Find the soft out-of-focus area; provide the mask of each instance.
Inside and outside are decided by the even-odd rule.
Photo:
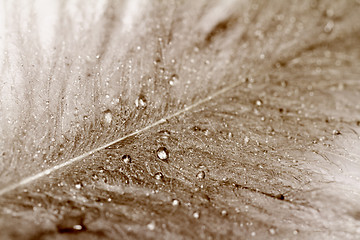
[[[355,238],[360,231],[358,202],[359,196],[360,159],[357,147],[359,143],[360,109],[358,102],[360,91],[360,4],[356,1],[131,1],[9,1],[0,3],[0,190],[102,145],[150,125],[235,83],[239,83],[236,88],[137,136],[132,137],[42,179],[35,181],[0,199],[3,216],[0,220],[0,229],[9,229],[6,236],[29,236],[42,239],[61,237],[64,232],[78,234],[79,239],[86,237],[173,238],[237,238],[243,236],[262,239],[270,237],[297,238]],[[22,226],[18,232],[10,224]]]

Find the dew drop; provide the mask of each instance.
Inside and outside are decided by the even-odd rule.
[[[79,224],[75,225],[74,224],[73,229],[79,231],[83,229],[83,226],[81,225],[77,225]]]
[[[104,123],[105,122],[107,124],[111,124],[112,120],[112,113],[108,108],[107,110],[103,112]]]
[[[205,172],[203,171],[201,171],[197,173],[196,177],[199,179],[204,179],[205,177]]]
[[[163,160],[167,160],[169,156],[169,152],[168,151],[165,147],[160,147],[156,152],[157,155],[159,159]]]
[[[257,106],[261,106],[263,103],[260,99],[258,101],[257,99],[255,103]]]
[[[177,74],[173,74],[170,79],[169,82],[169,83],[171,86],[175,85],[175,84],[178,80],[179,78]]]
[[[76,185],[75,183],[75,188],[77,189],[81,189],[82,188],[82,184],[81,183],[77,183]]]
[[[135,104],[137,108],[145,108],[147,105],[147,101],[143,95],[140,95],[138,99],[135,100]]]
[[[180,201],[176,199],[173,199],[172,204],[174,206],[179,206],[180,205]]]
[[[154,176],[156,180],[161,180],[165,177],[164,176],[161,172],[157,172]]]
[[[226,216],[228,214],[226,210],[222,210],[221,213],[222,216]]]
[[[155,228],[156,226],[154,221],[153,221],[151,222],[147,225],[147,228],[152,231],[156,229]]]
[[[130,155],[123,155],[122,158],[123,162],[127,164],[131,163],[132,159],[131,159]]]
[[[276,233],[276,232],[274,228],[270,228],[269,231],[270,234],[273,235]]]
[[[193,214],[193,216],[195,219],[199,219],[200,217],[200,213],[197,211],[196,210]]]
[[[324,32],[327,33],[333,32],[332,31],[334,27],[334,23],[331,19],[329,22],[328,21],[324,28]]]
[[[332,131],[332,134],[335,135],[339,135],[342,133],[338,130],[336,129]]]
[[[168,139],[170,136],[170,132],[167,130],[163,130],[159,131],[160,138],[164,139]]]

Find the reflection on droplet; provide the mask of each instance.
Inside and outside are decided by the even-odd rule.
[[[205,177],[205,172],[203,171],[201,171],[197,173],[196,177],[199,179],[204,179]]]
[[[81,183],[77,183],[76,185],[75,183],[75,188],[77,189],[81,189],[82,188],[82,184]]]
[[[165,177],[164,176],[161,172],[157,172],[154,176],[156,180],[161,180]]]
[[[124,163],[129,164],[127,163],[131,163],[132,160],[131,159],[130,155],[123,155],[122,159]]]
[[[159,159],[163,160],[167,160],[169,156],[169,152],[168,151],[165,147],[160,147],[156,152],[157,155]]]
[[[145,108],[147,106],[147,102],[146,98],[142,95],[140,95],[138,99],[135,100],[135,104],[137,108]]]

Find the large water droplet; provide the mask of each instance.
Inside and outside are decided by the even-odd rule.
[[[127,163],[131,163],[132,160],[131,159],[130,155],[123,155],[122,159],[124,163],[129,164]]]
[[[156,152],[157,155],[159,159],[163,160],[167,160],[169,156],[169,152],[168,151],[165,147],[160,147]]]

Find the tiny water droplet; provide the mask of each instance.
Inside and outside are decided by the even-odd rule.
[[[74,224],[73,229],[78,231],[82,230],[83,226],[81,225],[75,225]]]
[[[177,74],[173,74],[170,79],[169,82],[169,83],[171,86],[175,85],[175,84],[178,80],[179,78]]]
[[[324,28],[324,32],[327,33],[333,32],[332,31],[333,29],[335,24],[334,23],[331,19],[330,21],[328,21]]]
[[[200,217],[200,213],[197,211],[196,210],[193,214],[193,216],[195,219],[199,219]]]
[[[157,172],[154,176],[156,180],[161,180],[165,177],[164,176],[161,172]]]
[[[151,222],[147,225],[147,228],[152,231],[156,229],[155,228],[156,226],[154,221],[153,221]]]
[[[226,216],[228,214],[226,210],[222,210],[221,213],[222,216]]]
[[[76,185],[75,183],[75,188],[77,189],[81,189],[82,188],[82,184],[81,183],[77,183]]]
[[[335,135],[339,135],[342,133],[338,130],[336,129],[334,130],[333,130],[332,134]]]
[[[179,206],[180,205],[180,201],[176,199],[173,199],[172,204],[174,206]]]
[[[274,228],[270,228],[269,231],[270,234],[273,235],[276,233],[276,232]]]
[[[138,99],[135,100],[135,104],[137,108],[145,108],[147,105],[147,101],[143,95],[140,95]]]
[[[170,132],[167,130],[163,130],[159,131],[159,134],[162,139],[168,139],[170,136]]]
[[[256,235],[256,232],[252,232],[251,235],[253,237],[257,236]]]
[[[165,147],[160,147],[156,152],[157,155],[159,159],[163,160],[167,160],[169,156],[169,152],[168,151]]]
[[[130,155],[123,155],[122,159],[124,163],[129,164],[127,163],[131,163],[132,160],[131,159]]]
[[[205,177],[205,172],[203,171],[201,171],[197,173],[196,177],[199,179],[204,179]]]
[[[112,114],[111,110],[107,109],[107,110],[103,112],[104,123],[105,122],[107,124],[111,124],[112,120]]]
[[[255,102],[257,106],[261,106],[263,104],[262,100],[258,99],[260,100],[256,100],[256,102]]]

